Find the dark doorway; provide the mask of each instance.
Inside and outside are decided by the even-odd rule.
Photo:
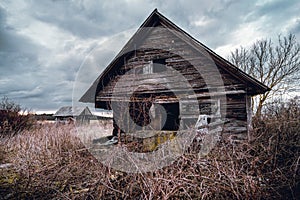
[[[166,121],[162,128],[162,130],[178,131],[180,125],[179,114],[180,113],[179,108],[179,103],[177,102],[175,103],[164,103],[160,105],[163,106],[167,113],[167,116]]]
[[[141,128],[144,127],[147,129],[154,130],[178,131],[180,125],[179,114],[179,104],[178,102],[174,103],[160,103],[160,104],[143,101],[145,102],[131,103],[130,106],[130,116],[134,123],[140,126]]]

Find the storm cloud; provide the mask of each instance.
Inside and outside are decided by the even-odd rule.
[[[0,96],[6,96],[28,108],[35,110],[55,110],[60,106],[72,104],[73,91],[75,80],[81,84],[80,90],[76,97],[89,86],[117,53],[133,33],[156,7],[164,15],[198,40],[225,58],[236,48],[249,45],[258,39],[267,38],[276,39],[278,34],[285,35],[289,33],[295,34],[298,40],[300,36],[300,2],[295,0],[287,1],[272,0],[242,1],[232,0],[200,1],[196,0],[162,1],[110,0],[99,1],[85,0],[63,1],[40,1],[36,0],[26,1],[17,0],[13,1],[4,0],[0,4]],[[89,62],[98,63],[93,65],[89,68]],[[91,55],[97,56],[90,59]],[[84,78],[78,78],[78,74]]]

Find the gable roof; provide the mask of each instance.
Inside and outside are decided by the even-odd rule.
[[[200,52],[204,50],[209,54],[215,63],[219,63],[218,66],[222,68],[232,75],[232,76],[245,83],[249,88],[253,88],[249,94],[254,95],[265,93],[267,91],[272,90],[265,85],[254,78],[250,76],[228,61],[220,56],[203,44],[194,38],[176,25],[160,13],[155,9],[143,23],[140,27],[111,62],[94,82],[91,86],[80,99],[79,101],[84,102],[95,102],[95,94],[103,87],[102,85],[98,86],[98,82],[99,83],[104,80],[107,75],[109,71],[113,70],[118,63],[122,62],[125,56],[129,49],[133,49],[135,45],[139,44],[139,41],[142,41],[147,35],[147,31],[144,31],[143,28],[151,27],[155,27],[157,24],[161,24],[165,27],[174,30],[179,33],[183,35],[182,39],[186,41],[192,47],[196,50]]]
[[[70,116],[76,117],[82,115],[92,115],[92,114],[88,107],[75,107],[69,106],[65,106],[60,108],[59,109],[53,116],[58,117],[72,117]]]

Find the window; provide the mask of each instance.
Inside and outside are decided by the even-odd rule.
[[[199,106],[200,114],[204,114],[212,116],[220,116],[220,99],[216,100],[217,99],[209,99],[211,100],[204,101],[199,104]]]
[[[147,74],[158,73],[165,71],[166,71],[166,60],[164,59],[156,59],[151,61],[149,61],[151,62],[147,65],[143,67],[143,74]]]
[[[165,71],[166,71],[166,67],[165,63],[166,65],[166,60],[164,59],[155,59],[157,60],[153,60],[153,73],[159,73]]]
[[[153,65],[152,60],[149,64],[143,67],[143,74],[152,74],[153,72]]]

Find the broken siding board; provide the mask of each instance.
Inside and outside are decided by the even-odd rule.
[[[133,94],[133,92],[137,93],[154,94],[156,93],[162,95],[169,92],[175,92],[177,96],[182,96],[182,98],[187,98],[185,97],[192,98],[196,98],[215,97],[222,96],[228,94],[243,94],[246,92],[243,90],[235,90],[231,91],[229,90],[222,92],[218,92],[213,90],[213,88],[203,88],[198,91],[197,89],[196,91],[192,88],[188,89],[184,88],[177,88],[177,89],[173,87],[171,91],[170,89],[163,87],[160,88],[156,87],[155,93],[153,90],[149,90],[155,88],[155,86],[150,87],[151,86],[146,87],[140,87],[138,90],[136,89],[131,88],[131,90],[128,89],[124,91],[118,90],[114,90],[119,92],[112,95],[112,93],[108,93],[101,95],[101,92],[97,99],[101,99],[103,97],[105,98],[114,97]],[[131,93],[128,92],[130,91]]]
[[[219,96],[221,97],[227,94],[245,94],[245,91],[241,90],[237,91],[233,91],[217,92],[210,92],[202,93],[194,95],[189,95],[187,96],[191,99],[196,98],[213,97],[217,97]],[[97,96],[96,100],[99,101],[104,101],[117,100],[118,98],[123,99],[128,98],[128,96],[124,96],[124,95],[128,95],[129,92],[127,91],[123,93],[119,92],[118,94],[114,94],[113,96]],[[160,91],[155,90],[155,92],[151,91],[148,92],[151,94],[156,94],[160,92]],[[186,93],[183,93],[182,96],[182,98],[186,98]],[[229,103],[228,108],[230,108],[230,104]],[[130,92],[133,94],[133,91]],[[168,91],[163,91],[166,92],[170,92]],[[143,93],[147,93],[145,92],[143,91]],[[192,89],[191,91],[193,91]],[[185,92],[187,92],[186,90]],[[178,96],[180,96],[179,94]]]

